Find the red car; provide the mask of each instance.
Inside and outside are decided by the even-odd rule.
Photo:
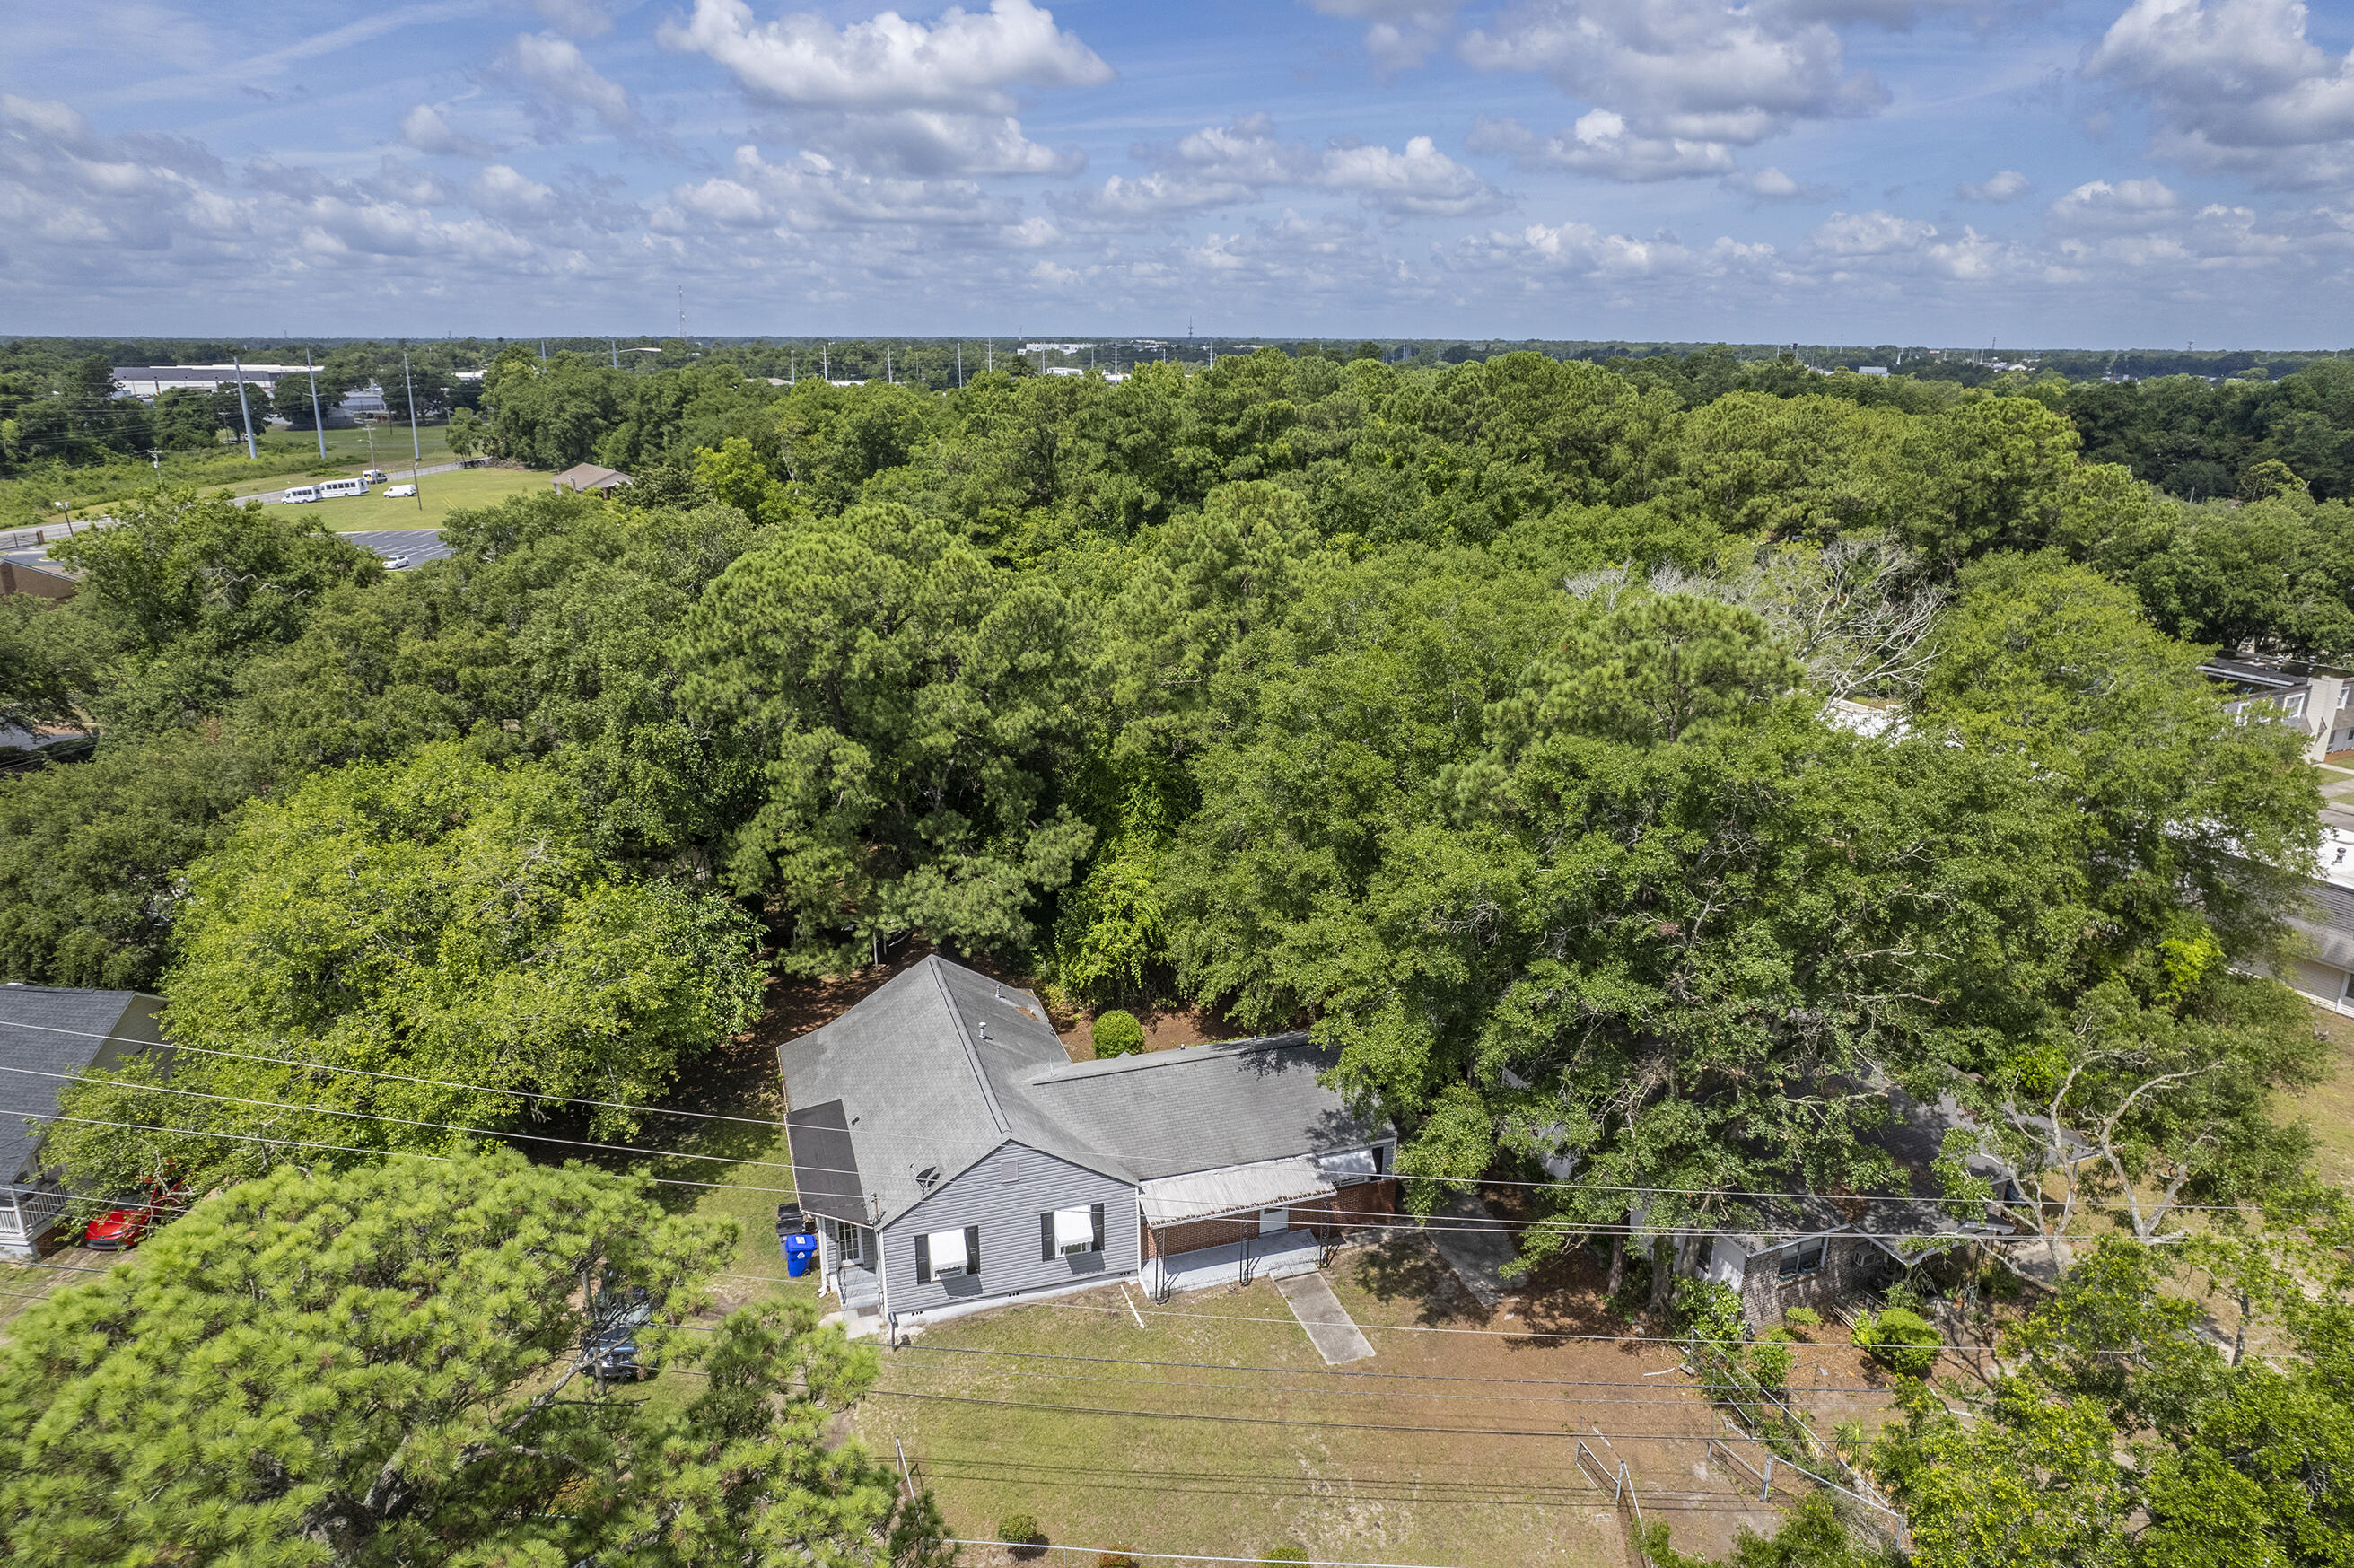
[[[175,1182],[166,1186],[151,1186],[143,1196],[127,1201],[89,1223],[84,1236],[85,1245],[97,1250],[119,1250],[135,1246],[156,1225],[175,1214],[185,1204],[186,1184]]]

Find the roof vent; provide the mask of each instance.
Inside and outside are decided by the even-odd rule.
[[[939,1181],[941,1173],[938,1166],[935,1164],[915,1170],[914,1175],[920,1192],[928,1193]]]
[[[981,1021],[977,1025],[979,1038],[984,1041],[988,1039],[985,1021]]]

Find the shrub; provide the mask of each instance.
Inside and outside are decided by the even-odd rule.
[[[1770,1388],[1785,1387],[1795,1359],[1791,1347],[1793,1337],[1785,1330],[1776,1328],[1768,1331],[1749,1347],[1748,1358],[1752,1372],[1761,1385]]]
[[[1794,1307],[1786,1310],[1783,1315],[1785,1324],[1803,1328],[1813,1328],[1821,1326],[1823,1319],[1819,1310],[1806,1307]]]
[[[1034,1515],[1027,1512],[1014,1512],[1002,1517],[998,1523],[997,1536],[999,1541],[1034,1549],[1026,1553],[1017,1552],[1017,1555],[1037,1555],[1036,1550],[1046,1544],[1046,1538]]]
[[[1145,1039],[1142,1025],[1132,1013],[1120,1010],[1112,1010],[1098,1015],[1093,1022],[1091,1034],[1095,1056],[1100,1059],[1138,1053],[1143,1049]]]
[[[1867,1348],[1872,1358],[1900,1375],[1924,1377],[1935,1366],[1943,1340],[1935,1330],[1916,1313],[1903,1307],[1892,1307],[1874,1316],[1868,1313],[1859,1319],[1854,1333],[1855,1343]]]
[[[1138,1559],[1125,1552],[1117,1551],[1100,1554],[1097,1560],[1097,1568],[1140,1568]]]

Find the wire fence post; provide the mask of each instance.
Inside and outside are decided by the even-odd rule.
[[[915,1499],[911,1475],[901,1440],[895,1436],[893,1442],[902,1473],[904,1495],[907,1501],[912,1504]]]

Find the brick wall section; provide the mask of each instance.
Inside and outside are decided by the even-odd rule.
[[[1341,1189],[1332,1198],[1292,1205],[1288,1212],[1289,1228],[1331,1230],[1331,1239],[1344,1240],[1353,1234],[1364,1219],[1395,1213],[1395,1182],[1384,1178]],[[1151,1259],[1232,1244],[1260,1234],[1259,1215],[1251,1214],[1190,1222],[1156,1230],[1142,1226],[1141,1257]]]

